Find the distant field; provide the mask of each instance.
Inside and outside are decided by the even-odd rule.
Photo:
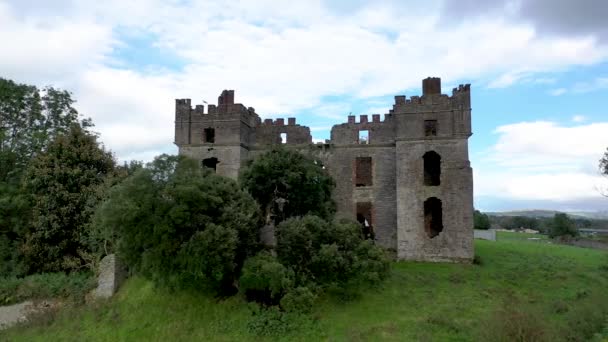
[[[548,242],[549,239],[547,235],[539,234],[522,233],[516,232],[509,232],[497,231],[497,240],[502,241],[510,241],[525,240],[534,242],[535,241],[541,240],[544,242]]]
[[[477,258],[482,265],[431,264],[408,262],[394,263],[392,277],[382,287],[370,290],[361,298],[349,301],[330,295],[322,298],[310,316],[294,318],[289,330],[273,336],[257,337],[248,327],[256,322],[251,313],[253,306],[236,297],[225,300],[217,300],[206,296],[182,292],[174,294],[156,288],[149,282],[141,278],[130,279],[115,299],[106,303],[60,312],[54,321],[41,321],[30,327],[17,327],[0,335],[0,340],[19,341],[130,341],[134,340],[157,341],[258,341],[273,340],[314,341],[320,340],[343,341],[447,341],[496,340],[512,331],[533,334],[536,340],[555,341],[566,340],[579,341],[586,340],[605,325],[608,311],[608,254],[595,250],[528,241],[525,234],[500,232],[498,242],[475,241]]]

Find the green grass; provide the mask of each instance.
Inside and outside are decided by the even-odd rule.
[[[543,234],[535,234],[515,232],[511,232],[497,231],[497,240],[504,241],[523,240],[530,241],[534,241],[539,242],[537,241],[545,242],[549,241],[548,236]]]
[[[221,300],[187,292],[170,293],[141,278],[131,278],[113,300],[57,313],[53,320],[39,321],[29,326],[16,327],[0,334],[0,340],[19,341],[130,341],[134,340],[153,341],[252,341],[279,340],[312,341],[320,340],[343,341],[446,341],[501,340],[496,337],[509,332],[510,324],[521,324],[514,330],[539,333],[541,340],[585,340],[601,330],[608,312],[608,254],[600,251],[505,238],[495,242],[475,240],[476,252],[482,265],[434,264],[407,262],[393,263],[393,276],[379,288],[370,289],[360,298],[348,301],[334,295],[322,297],[310,316],[292,317],[291,331],[274,336],[255,336],[248,327],[257,319],[251,315],[254,307],[238,297]]]

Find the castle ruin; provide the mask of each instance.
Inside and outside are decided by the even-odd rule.
[[[358,116],[348,116],[348,122],[333,126],[330,139],[323,143],[313,144],[309,128],[295,123],[295,118],[262,120],[254,109],[235,102],[234,90],[224,90],[218,99],[218,105],[208,105],[207,112],[201,104],[192,108],[190,99],[176,99],[175,124],[175,142],[181,154],[200,160],[203,166],[214,169],[218,174],[237,179],[242,164],[276,145],[283,144],[314,156],[321,161],[336,181],[334,196],[337,206],[337,215],[359,220],[378,245],[396,251],[398,259],[428,261],[444,261],[467,262],[473,259],[473,182],[468,153],[468,139],[471,135],[470,84],[453,88],[451,96],[441,94],[441,80],[435,77],[422,80],[423,96],[395,96],[393,107],[383,118],[378,114]]]

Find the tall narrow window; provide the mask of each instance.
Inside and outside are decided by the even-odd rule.
[[[372,171],[372,157],[357,157],[355,161],[355,185],[358,187],[369,186],[373,185],[372,178],[373,180]]]
[[[287,133],[280,133],[281,144],[286,144],[287,142]]]
[[[202,163],[203,167],[209,168],[214,170],[215,172],[217,169],[217,165],[219,162],[217,158],[213,157],[211,158],[203,159]]]
[[[356,205],[356,216],[357,220],[361,226],[362,235],[365,239],[369,239],[374,240],[374,234],[372,218],[372,204],[369,202],[358,202]]]
[[[435,197],[431,197],[424,202],[424,227],[425,231],[429,238],[433,238],[438,235],[443,230],[442,217],[442,201]]]
[[[437,136],[437,120],[425,120],[424,123],[425,136]]]
[[[359,140],[358,138],[359,144],[369,144],[369,130],[360,130],[359,133]]]
[[[207,143],[214,143],[215,141],[215,132],[214,128],[205,128],[204,131],[204,142]]]
[[[440,185],[441,167],[441,159],[440,155],[433,151],[430,151],[425,153],[423,157],[424,165],[424,185],[431,186],[436,186]]]

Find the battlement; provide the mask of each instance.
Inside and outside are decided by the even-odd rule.
[[[382,123],[389,119],[390,119],[391,115],[389,114],[384,114],[384,120],[382,120],[382,116],[379,114],[372,114],[371,117],[371,121],[369,120],[369,116],[366,114],[361,114],[363,115],[359,115],[359,119],[358,123],[357,120],[356,122],[357,116],[353,115],[349,115],[347,124],[365,124]]]
[[[463,104],[470,104],[470,84],[461,85],[457,88],[453,88],[451,97],[441,93],[441,78],[429,77],[422,81],[423,92],[422,96],[412,96],[408,99],[405,95],[399,95],[395,96],[395,102],[392,109],[388,112],[391,114],[396,113],[409,113],[433,110],[451,110],[456,108],[460,108]]]
[[[266,119],[263,121],[263,125],[266,126],[285,126],[285,119],[283,118],[278,118],[273,121],[273,119]],[[291,117],[287,119],[287,126],[295,126],[296,124],[296,118],[292,117]]]

